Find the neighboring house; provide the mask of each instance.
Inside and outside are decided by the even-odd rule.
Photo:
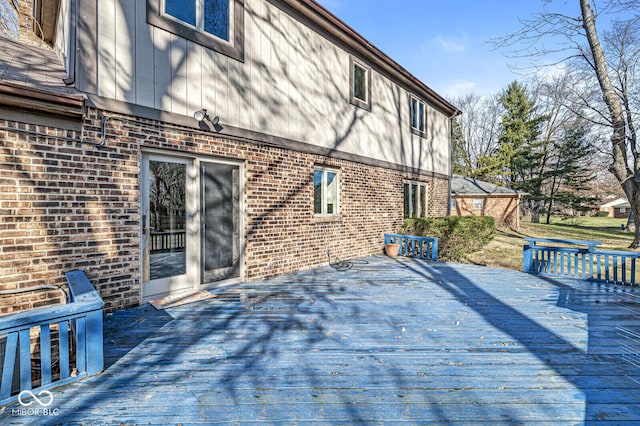
[[[617,197],[611,200],[607,200],[599,206],[599,210],[602,211],[608,212],[608,217],[619,218],[628,218],[631,211],[631,207],[629,201],[624,197]]]
[[[3,288],[63,284],[66,269],[83,269],[102,295],[108,310],[134,305],[155,297],[259,279],[327,263],[327,251],[344,259],[380,253],[385,232],[395,232],[405,215],[447,215],[451,152],[451,119],[460,111],[313,0],[71,1],[20,1],[20,41],[0,40],[0,227],[0,281]],[[1,309],[5,313],[28,306],[19,302]],[[34,38],[34,27],[44,42]]]
[[[520,222],[520,203],[522,196],[527,195],[522,192],[475,179],[454,175],[452,180],[451,191],[451,215],[466,216],[490,216],[494,218],[497,226],[507,226],[515,228],[519,228]]]

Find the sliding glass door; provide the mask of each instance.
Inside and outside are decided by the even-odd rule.
[[[143,299],[147,299],[196,290],[201,287],[223,280],[240,277],[241,254],[240,233],[241,212],[240,203],[240,165],[203,161],[197,158],[186,158],[144,154],[141,169],[141,202]]]

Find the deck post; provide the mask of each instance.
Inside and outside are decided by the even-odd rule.
[[[528,244],[523,246],[523,272],[528,273],[533,273],[532,266],[532,257],[533,251],[530,245]]]

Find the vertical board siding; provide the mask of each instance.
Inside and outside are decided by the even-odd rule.
[[[136,102],[136,89],[135,85],[136,65],[136,33],[135,29],[136,17],[136,2],[128,1],[118,3],[120,7],[116,7],[114,11],[115,60],[115,98],[123,100],[130,103]]]
[[[116,98],[116,82],[121,76],[116,77],[116,73],[119,71],[116,62],[116,6],[117,4],[115,0],[101,0],[98,4],[98,31],[97,39],[98,71],[98,90],[97,94],[109,98]]]
[[[200,109],[203,104],[204,75],[203,62],[203,47],[199,45],[187,41],[186,63],[187,76],[186,83],[186,115],[191,115],[196,111]]]
[[[197,109],[205,108],[227,125],[310,143],[355,154],[365,153],[372,158],[443,173],[449,172],[448,117],[428,106],[427,135],[422,138],[409,133],[408,93],[374,68],[370,72],[372,109],[368,112],[349,103],[349,53],[266,0],[245,0],[244,62],[237,61],[147,24],[146,19],[146,0],[131,2],[105,0],[97,2],[95,14],[97,21],[97,86],[92,90],[92,76],[86,75],[80,89],[106,97],[189,116]]]
[[[172,111],[170,92],[172,84],[172,70],[170,66],[171,36],[168,32],[153,27],[154,63],[153,69],[149,70],[155,76],[154,80],[155,108],[167,111]]]
[[[133,25],[135,29],[135,62],[133,63],[134,69],[135,99],[135,103],[148,107],[155,107],[155,96],[154,79],[155,75],[154,66],[154,54],[155,52],[153,40],[153,36],[154,32],[152,27],[146,25],[146,2],[135,1],[135,20]]]
[[[187,49],[187,40],[175,35],[170,35],[169,53],[170,57],[170,70],[172,71],[169,89],[171,100],[171,111],[183,115],[188,115],[187,106],[187,83],[188,77],[187,72],[188,68],[189,52]]]

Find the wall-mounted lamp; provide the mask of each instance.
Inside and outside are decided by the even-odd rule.
[[[206,120],[210,121],[214,126],[217,126],[219,122],[219,118],[218,116],[214,116],[213,118],[209,115],[206,109],[203,109],[196,111],[193,116],[200,123],[204,122]]]

